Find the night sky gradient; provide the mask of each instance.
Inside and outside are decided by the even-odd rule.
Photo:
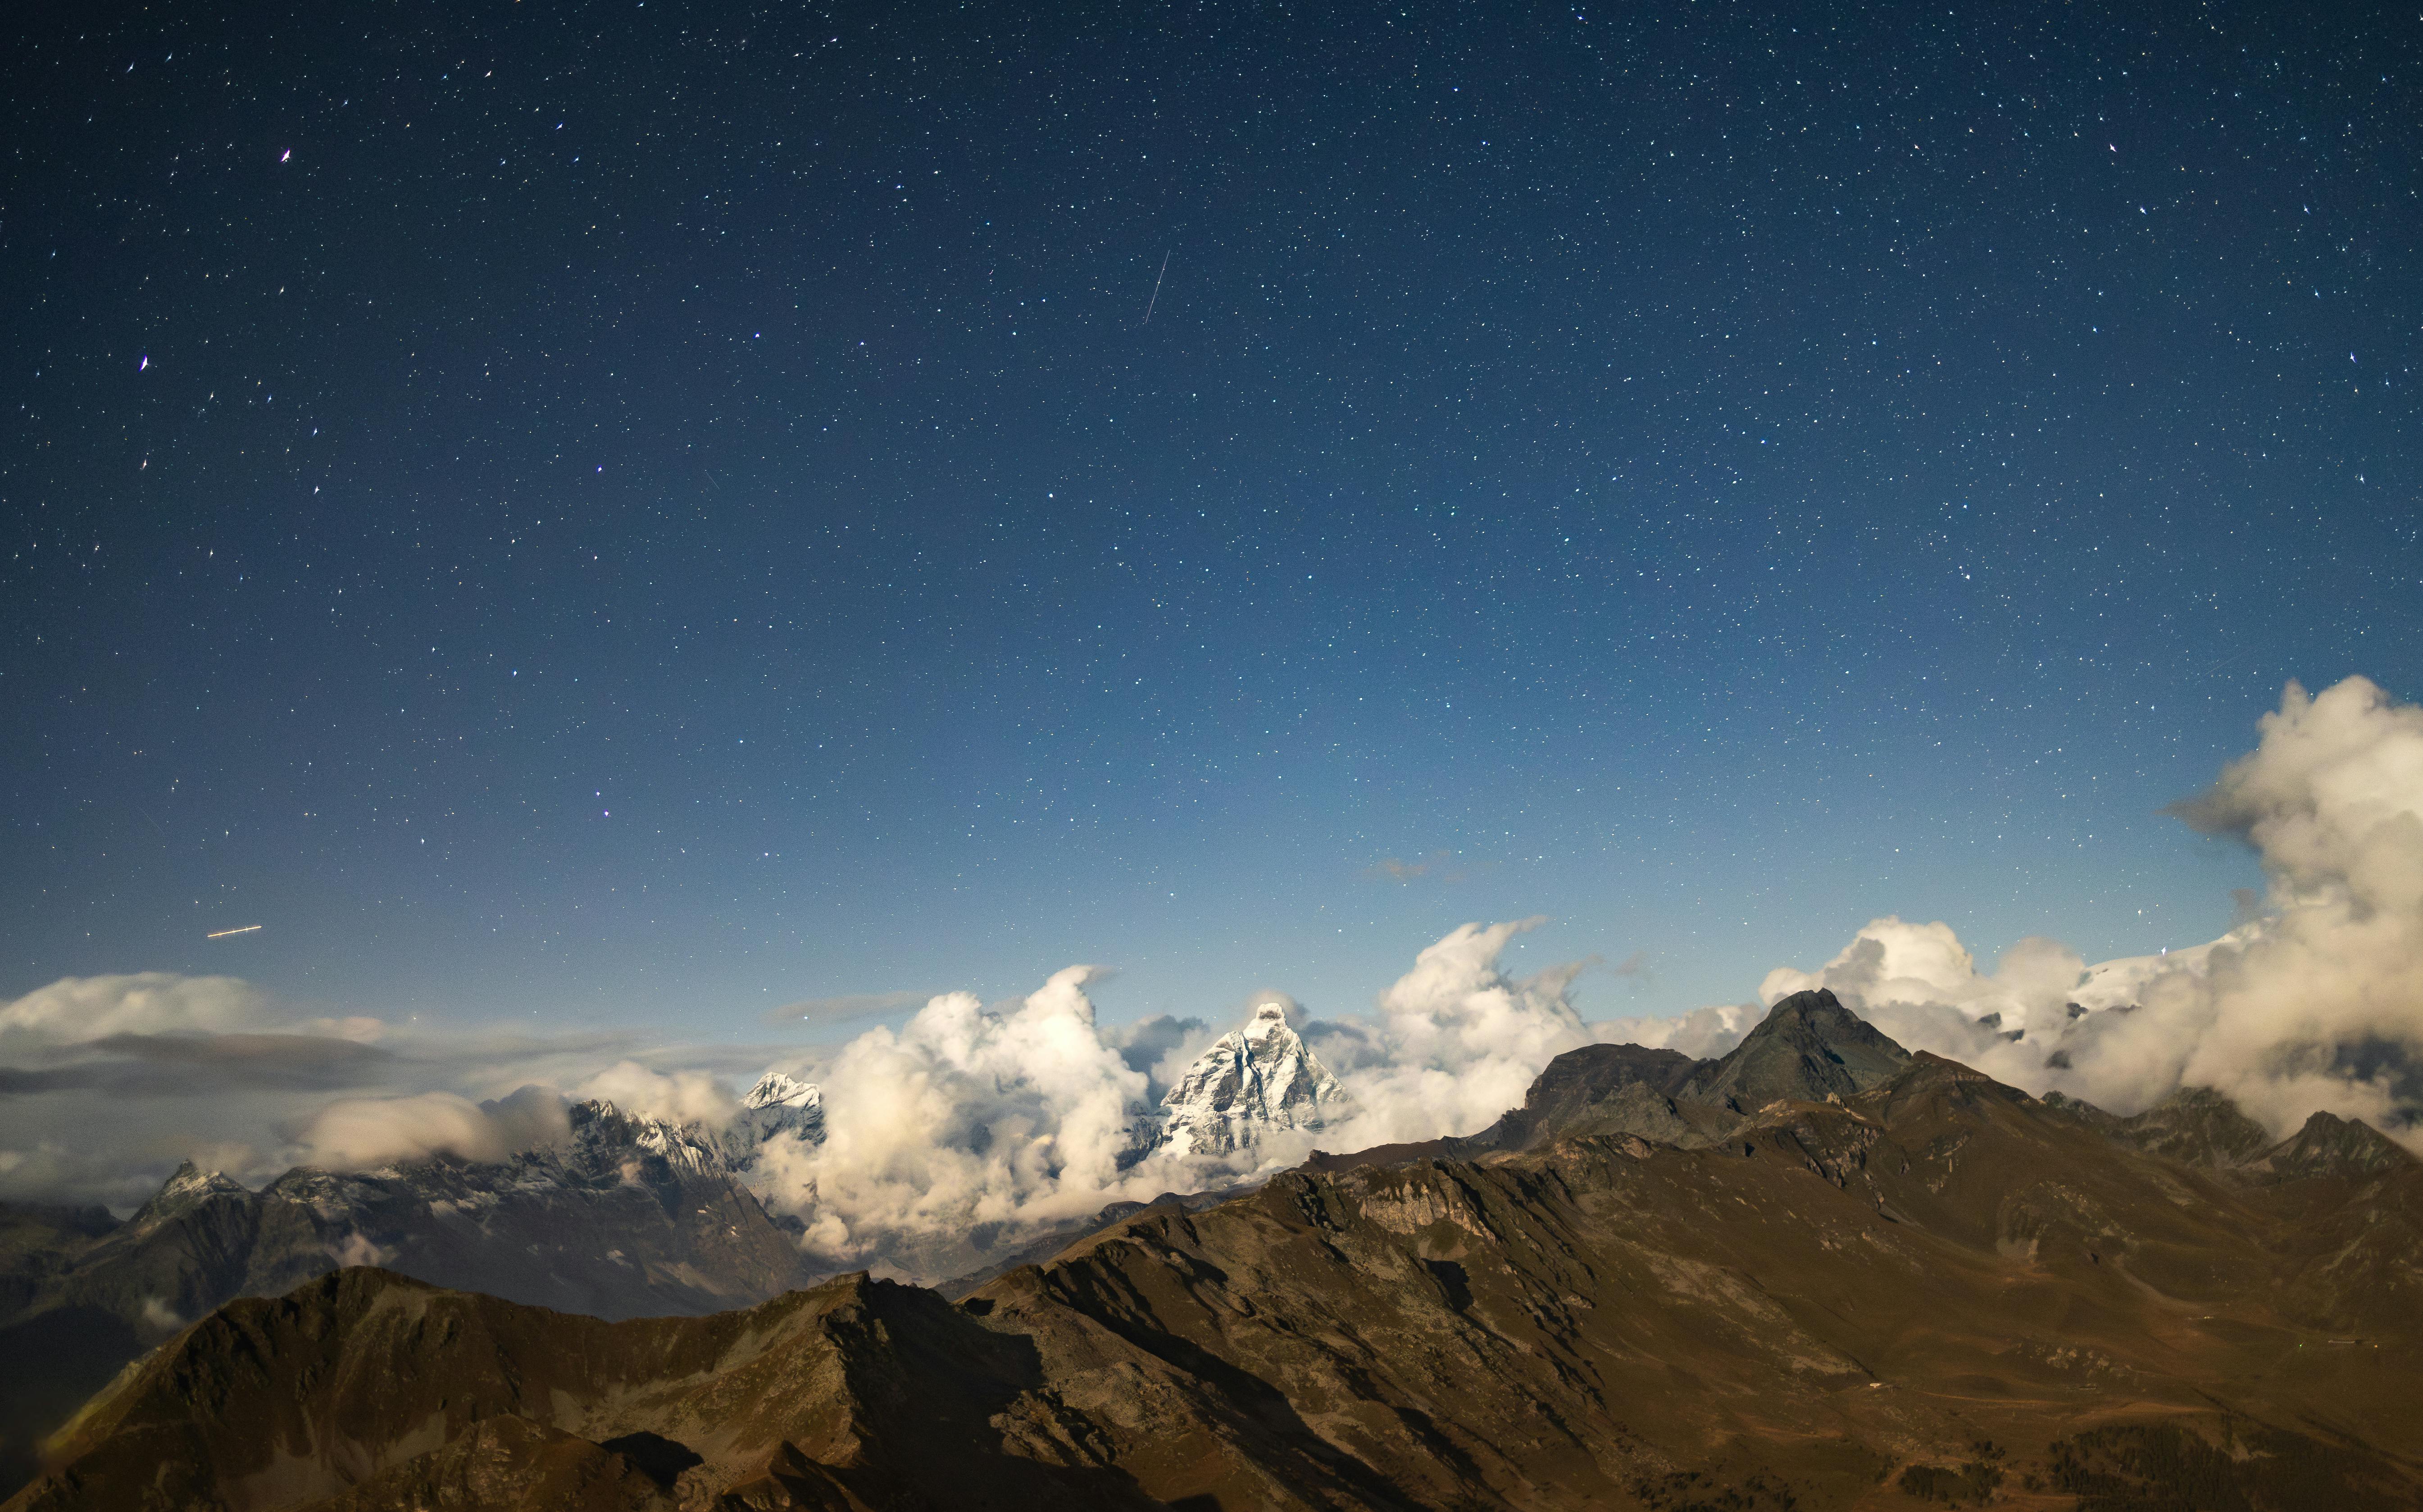
[[[849,994],[1025,991],[1073,960],[1121,968],[1104,1010],[1227,1016],[1261,986],[1350,1012],[1458,921],[1547,914],[1528,959],[1606,958],[1576,991],[1595,1015],[1745,1000],[1772,965],[1816,965],[1875,914],[1946,920],[1981,953],[2050,932],[2094,959],[2211,938],[2255,863],[2158,811],[2208,783],[2291,678],[2423,694],[2415,364],[2423,331],[2422,22],[2407,11],[2235,6],[745,6],[515,4],[40,8],[12,13],[1,217],[0,1000],[70,973],[227,972],[344,1010],[760,1036],[772,1006]]]

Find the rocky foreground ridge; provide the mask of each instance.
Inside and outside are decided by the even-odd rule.
[[[273,1296],[342,1266],[372,1265],[444,1286],[608,1318],[714,1312],[760,1301],[831,1273],[833,1267],[800,1251],[800,1220],[768,1212],[749,1185],[778,1141],[820,1145],[828,1132],[821,1088],[771,1070],[745,1094],[730,1124],[718,1127],[637,1116],[600,1101],[572,1105],[568,1140],[486,1163],[439,1156],[356,1173],[298,1167],[259,1191],[187,1163],[126,1223],[101,1210],[0,1205],[0,1495],[20,1486],[36,1469],[35,1445],[123,1365],[203,1314],[241,1297]],[[1320,1129],[1347,1106],[1343,1091],[1274,1004],[1208,1048],[1155,1109],[1137,1109],[1132,1160],[1156,1154],[1236,1155],[1278,1133]],[[955,1240],[929,1246],[944,1258],[965,1251],[987,1279],[1145,1205],[1124,1202],[1054,1234],[1028,1236],[991,1254]],[[903,1252],[913,1273],[957,1269]]]
[[[2423,1163],[2364,1126],[2319,1115],[2289,1140],[2249,1145],[2234,1112],[2193,1095],[2131,1120],[2026,1095],[1932,1055],[1909,1056],[1817,995],[1789,1001],[1716,1070],[1643,1052],[1550,1067],[1499,1149],[1327,1158],[1204,1212],[1157,1205],[951,1300],[856,1274],[716,1316],[602,1322],[353,1268],[225,1308],[184,1331],[94,1400],[54,1445],[51,1468],[8,1508],[198,1506],[233,1509],[1091,1507],[1820,1508],[1959,1504],[2138,1512],[2194,1507],[2365,1512],[2423,1505]],[[1687,1133],[1659,1141],[1602,1123],[1669,1114]]]
[[[569,1139],[494,1163],[437,1157],[357,1173],[297,1168],[259,1191],[187,1163],[125,1223],[100,1210],[10,1208],[0,1230],[0,1472],[13,1487],[33,1471],[32,1445],[128,1362],[213,1309],[235,1298],[276,1295],[342,1266],[379,1266],[444,1285],[604,1317],[709,1313],[759,1301],[814,1279],[795,1243],[738,1178],[721,1139],[701,1128],[631,1115],[604,1101],[571,1106]]]

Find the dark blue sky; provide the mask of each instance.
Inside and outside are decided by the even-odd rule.
[[[1982,952],[2050,931],[2094,958],[2210,937],[2253,865],[2156,811],[2209,780],[2290,677],[2423,694],[2415,373],[2423,316],[2415,18],[2232,6],[1102,7],[509,6],[52,8],[11,22],[1,229],[1,998],[71,972],[219,969],[344,1007],[747,1031],[771,1003],[876,990],[1023,990],[1075,959],[1123,967],[1108,1008],[1224,1014],[1262,985],[1349,1010],[1459,921],[1548,914],[1528,956],[1641,961],[1578,989],[1593,1014],[1744,999],[1771,965],[1821,961],[1873,914],[1947,919]]]

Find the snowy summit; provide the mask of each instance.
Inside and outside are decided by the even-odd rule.
[[[825,1120],[820,1088],[816,1084],[802,1082],[780,1071],[768,1071],[744,1097],[732,1127],[733,1144],[744,1153],[742,1163],[747,1165],[756,1147],[785,1134],[810,1144],[821,1143],[825,1136]]]
[[[1283,1005],[1264,1001],[1245,1027],[1226,1035],[1210,1047],[1164,1097],[1164,1122],[1152,1153],[1178,1156],[1224,1156],[1252,1146],[1275,1130],[1320,1129],[1345,1110],[1349,1100],[1343,1088],[1290,1025]]]

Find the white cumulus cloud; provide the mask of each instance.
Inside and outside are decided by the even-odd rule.
[[[568,1128],[562,1100],[536,1088],[513,1097],[483,1104],[450,1092],[437,1091],[400,1096],[340,1099],[320,1110],[298,1129],[295,1140],[300,1163],[339,1171],[365,1170],[441,1154],[475,1160],[498,1161],[516,1151],[562,1140]]]
[[[1499,958],[1512,938],[1545,921],[1537,918],[1491,924],[1466,923],[1418,953],[1413,969],[1379,996],[1375,1017],[1309,1025],[1308,1042],[1343,1081],[1361,1112],[1329,1140],[1339,1148],[1475,1132],[1521,1101],[1529,1083],[1554,1056],[1592,1039],[1568,995],[1583,962],[1558,966],[1526,980],[1503,972]]]
[[[87,1044],[124,1034],[223,1033],[267,1026],[274,1019],[269,997],[248,983],[226,976],[192,977],[161,971],[61,979],[0,1007],[0,1053],[24,1053],[30,1049]],[[352,1038],[370,1037],[357,1030]]]
[[[1961,1060],[2032,1092],[2062,1091],[2120,1112],[2137,1111],[2184,1085],[2216,1086],[2281,1134],[2318,1110],[2360,1118],[2423,1146],[2423,708],[2398,701],[2367,679],[2353,676],[2314,696],[2291,683],[2278,710],[2260,720],[2257,748],[2228,764],[2211,788],[2171,811],[2201,831],[2241,839],[2257,852],[2271,885],[2257,918],[2206,946],[2089,967],[2054,940],[2023,939],[1984,973],[1946,925],[1879,918],[1820,969],[1770,971],[1761,989],[1766,1002],[1808,986],[1828,986],[1902,1043]]]
[[[1045,1222],[1092,1210],[1123,1187],[1120,1166],[1148,1080],[1101,1029],[1085,986],[1101,973],[1078,965],[1057,972],[1040,989],[1001,1012],[989,1011],[972,993],[946,993],[933,999],[903,1027],[871,1029],[845,1046],[817,1074],[824,1092],[828,1138],[821,1146],[768,1145],[762,1166],[770,1192],[810,1220],[810,1243],[834,1255],[855,1254],[882,1236],[955,1234],[977,1227]]]

